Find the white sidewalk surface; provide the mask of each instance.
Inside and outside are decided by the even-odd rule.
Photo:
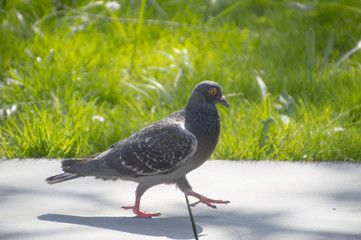
[[[270,239],[281,240],[304,239],[311,240],[316,239],[361,240],[361,164],[353,163],[320,163],[249,161],[208,161],[202,166],[189,174],[188,178],[194,190],[208,197],[232,201],[227,205],[218,205],[218,209],[214,210],[202,204],[192,208],[200,239],[229,240],[248,239],[257,240]],[[99,240],[118,239],[130,240],[153,239],[194,239],[183,193],[172,185],[162,185],[156,186],[147,191],[142,199],[141,210],[163,213],[160,217],[149,219],[134,218],[132,212],[123,210],[121,206],[133,205],[136,184],[131,182],[96,180],[88,177],[54,185],[47,185],[43,179],[60,172],[60,160],[0,160],[0,239],[70,239]]]

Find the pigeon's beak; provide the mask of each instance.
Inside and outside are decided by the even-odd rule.
[[[219,97],[217,102],[223,105],[228,108],[230,107],[230,106],[227,100],[224,96],[221,96],[220,99]]]

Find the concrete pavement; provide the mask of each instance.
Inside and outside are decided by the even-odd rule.
[[[361,239],[361,163],[317,163],[253,161],[209,161],[187,176],[195,191],[212,198],[232,201],[227,205],[219,205],[216,211],[203,205],[199,205],[192,209],[200,239],[254,240],[273,239],[277,240],[308,239],[336,239],[357,240]],[[84,178],[49,186],[43,179],[60,172],[60,160],[29,159],[27,160],[0,160],[0,239],[99,239],[103,240],[114,239],[193,239],[193,234],[183,194],[173,186],[169,185],[156,186],[147,191],[142,199],[141,210],[163,213],[160,217],[149,219],[134,218],[132,213],[121,209],[121,205],[133,205],[136,183],[121,181],[106,181]]]

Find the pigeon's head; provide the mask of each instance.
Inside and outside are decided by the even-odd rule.
[[[215,82],[211,81],[204,81],[198,84],[197,84],[193,91],[189,100],[192,102],[200,102],[205,101],[213,105],[219,103],[229,108],[229,104],[225,97],[223,96],[221,88],[219,84]]]

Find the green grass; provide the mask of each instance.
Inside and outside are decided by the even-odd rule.
[[[0,158],[46,157],[53,158],[80,157],[102,151],[115,142],[185,106],[193,87],[200,81],[207,79],[219,82],[231,105],[230,109],[219,107],[222,123],[221,138],[212,158],[227,159],[324,160],[361,161],[361,54],[356,47],[361,38],[361,0],[330,1],[326,0],[294,2],[289,1],[247,0],[190,1],[178,0],[119,1],[120,9],[106,8],[106,2],[74,1],[39,1],[2,0],[0,6]]]

